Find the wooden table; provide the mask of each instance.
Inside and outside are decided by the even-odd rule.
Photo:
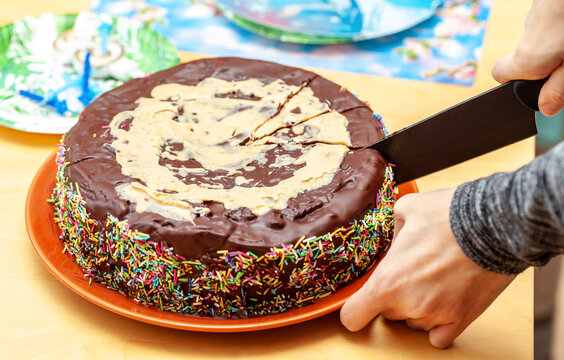
[[[533,352],[533,279],[531,269],[521,274],[484,314],[467,329],[448,350],[436,350],[429,345],[426,333],[413,331],[402,323],[377,320],[360,333],[350,333],[341,326],[337,312],[308,322],[283,328],[251,333],[221,334],[189,332],[157,327],[125,318],[91,304],[69,290],[55,279],[43,265],[34,251],[26,233],[24,219],[24,206],[27,189],[34,174],[43,161],[54,149],[60,136],[25,133],[0,127],[0,222],[2,250],[0,254],[0,312],[0,358],[83,359],[143,359],[230,358],[309,359],[402,359],[416,358],[497,359],[531,359]],[[353,90],[383,116],[388,127],[393,131],[496,85],[490,74],[491,64],[515,45],[521,34],[525,15],[531,2],[527,0],[494,0],[476,80],[472,87],[467,87],[326,71],[318,71],[323,75]],[[425,191],[450,186],[498,171],[514,170],[532,159],[534,151],[533,139],[529,139],[419,180],[420,191]],[[77,12],[88,7],[90,0],[19,0],[0,3],[0,24],[7,23],[27,15],[37,15],[43,12]],[[183,54],[183,60],[198,58],[196,54]]]

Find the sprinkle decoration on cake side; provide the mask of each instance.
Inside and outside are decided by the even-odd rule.
[[[364,148],[384,136],[381,122],[364,103],[343,88],[311,72],[262,61],[233,58],[196,60],[128,83],[102,96],[81,114],[78,124],[66,134],[57,154],[57,181],[52,200],[65,251],[71,253],[90,281],[96,281],[141,304],[163,310],[206,317],[241,318],[278,313],[314,302],[331,294],[341,286],[361,276],[385,254],[393,235],[393,207],[396,191],[391,169],[378,152]]]

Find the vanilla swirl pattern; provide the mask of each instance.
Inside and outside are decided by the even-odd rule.
[[[288,200],[303,192],[319,188],[330,183],[351,146],[347,118],[318,99],[309,87],[289,85],[280,80],[265,84],[256,79],[229,81],[216,78],[208,78],[195,85],[184,85],[173,83],[158,85],[152,89],[151,96],[138,99],[135,110],[118,113],[109,124],[113,139],[112,145],[123,174],[137,181],[118,185],[116,190],[120,197],[136,204],[136,212],[150,211],[172,219],[192,221],[196,216],[205,215],[209,210],[204,203],[212,201],[222,203],[226,209],[248,208],[255,215],[262,215],[273,209],[285,209]],[[252,176],[252,170],[258,167],[277,168],[293,166],[293,174],[275,184],[266,186]],[[207,182],[188,179],[208,178]],[[280,156],[266,157],[269,152]]]

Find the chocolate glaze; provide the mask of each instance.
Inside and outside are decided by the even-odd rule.
[[[201,256],[221,249],[234,250],[250,250],[260,255],[276,245],[295,243],[303,234],[307,237],[330,232],[360,216],[374,205],[376,195],[382,184],[386,162],[380,154],[372,150],[357,148],[372,144],[384,136],[380,123],[365,104],[340,86],[309,71],[268,62],[235,58],[215,58],[193,61],[152,75],[146,78],[133,80],[103,95],[84,110],[77,124],[66,134],[65,143],[68,148],[66,174],[71,182],[77,183],[92,217],[101,221],[109,214],[128,222],[132,228],[150,234],[153,241],[163,241],[177,253],[186,257]],[[253,77],[267,84],[280,78],[289,85],[300,86],[306,82],[320,100],[328,103],[331,108],[347,117],[352,146],[350,153],[345,156],[340,168],[329,185],[300,194],[288,202],[287,209],[274,210],[257,217],[248,209],[226,210],[221,203],[209,203],[210,214],[196,218],[194,223],[169,219],[151,212],[137,213],[134,204],[119,198],[115,190],[116,185],[138,181],[122,174],[120,165],[115,161],[115,152],[111,146],[113,138],[106,127],[117,113],[136,108],[135,101],[141,97],[149,97],[153,87],[165,83],[195,84],[208,77],[214,77],[226,80],[245,80]],[[291,166],[269,175],[266,170],[258,168],[245,176],[262,181],[261,187],[288,177],[298,167]],[[181,179],[186,182],[205,181],[197,176]],[[278,151],[273,151],[268,157],[272,160]],[[183,115],[188,109],[179,109],[179,115]],[[231,180],[226,180],[225,187],[232,186]],[[237,97],[237,92],[224,96]]]

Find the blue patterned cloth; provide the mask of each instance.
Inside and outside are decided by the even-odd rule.
[[[236,56],[274,61],[301,67],[314,67],[335,70],[428,81],[449,83],[469,86],[473,83],[485,33],[486,26],[492,0],[463,0],[445,1],[434,16],[414,27],[396,34],[377,39],[334,45],[306,45],[286,43],[260,36],[239,27],[228,20],[212,5],[182,0],[95,0],[92,5],[93,11],[134,18],[150,26],[169,40],[180,50],[220,56]]]

